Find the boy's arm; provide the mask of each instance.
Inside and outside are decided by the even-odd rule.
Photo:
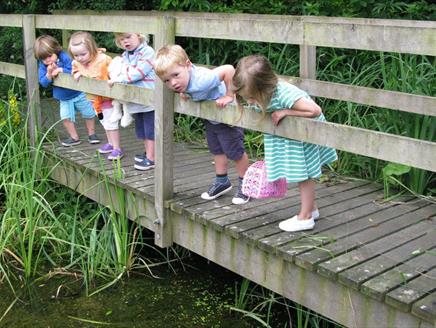
[[[216,102],[219,107],[223,107],[230,103],[234,100],[234,94],[232,91],[231,87],[231,83],[235,70],[233,66],[231,65],[223,65],[213,69],[214,72],[218,74],[219,79],[225,83],[226,89],[226,95],[221,97],[216,100]]]

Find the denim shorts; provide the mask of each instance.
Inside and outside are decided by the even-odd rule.
[[[85,119],[91,119],[95,117],[95,112],[90,101],[86,97],[84,93],[80,93],[79,95],[71,99],[67,100],[60,100],[60,118],[63,120],[68,119],[73,122],[75,122],[75,112],[80,112],[81,116]]]
[[[206,130],[206,134],[208,145],[210,152],[214,155],[218,155],[225,154],[229,160],[237,160],[241,159],[245,152],[244,143],[244,133],[242,128],[238,127],[230,126],[226,124],[221,123],[217,124],[213,124],[206,120],[204,122]]]
[[[150,111],[146,112],[136,113],[132,114],[135,120],[135,127],[136,135],[138,139],[146,140],[154,140],[155,138],[155,112],[153,111]]]

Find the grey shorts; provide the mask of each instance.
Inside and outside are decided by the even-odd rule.
[[[229,160],[240,160],[245,152],[244,143],[244,133],[242,128],[238,127],[230,126],[226,124],[221,123],[217,124],[213,124],[206,120],[204,121],[209,151],[214,155],[218,155],[225,154]]]

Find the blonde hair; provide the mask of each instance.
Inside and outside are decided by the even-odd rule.
[[[255,99],[262,109],[264,115],[268,105],[277,86],[278,78],[274,72],[271,64],[266,57],[259,55],[250,55],[240,59],[236,67],[235,73],[232,80],[233,90],[236,95],[237,102],[241,107],[243,98],[240,94],[241,93]]]
[[[71,51],[71,47],[76,46],[82,45],[83,44],[90,54],[91,61],[95,59],[97,57],[99,50],[95,41],[91,34],[87,32],[80,31],[73,34],[72,34],[69,41],[68,50],[69,54],[74,58],[74,56],[72,52]]]
[[[114,34],[115,38],[115,42],[116,46],[122,49],[124,49],[121,44],[120,41],[120,39],[127,36],[127,35],[134,34],[138,35],[138,37],[141,43],[147,43],[148,41],[148,35],[143,34],[139,33],[120,32],[115,32]]]
[[[177,64],[183,66],[187,65],[187,61],[189,61],[189,58],[186,53],[184,49],[179,45],[166,45],[161,48],[157,53],[154,68],[157,75],[160,76],[164,75],[172,65]]]
[[[35,58],[38,60],[43,60],[53,55],[53,54],[57,54],[58,55],[62,50],[62,48],[58,41],[53,37],[49,35],[42,35],[35,40],[34,47],[33,47]]]

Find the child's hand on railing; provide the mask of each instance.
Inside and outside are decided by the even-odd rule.
[[[109,87],[113,87],[113,86],[115,82],[114,80],[109,79],[107,82],[109,86]]]
[[[73,74],[73,77],[77,82],[81,76],[81,73],[80,72],[76,72]]]
[[[280,110],[273,112],[271,115],[272,120],[274,124],[275,125],[277,126],[282,119],[286,116],[288,115],[286,110]]]
[[[181,98],[181,99],[185,101],[189,99],[190,97],[187,95],[183,93],[179,93],[179,95]]]
[[[234,101],[234,97],[232,96],[224,95],[226,96],[221,97],[216,100],[217,107],[222,108],[223,108],[228,104]]]

